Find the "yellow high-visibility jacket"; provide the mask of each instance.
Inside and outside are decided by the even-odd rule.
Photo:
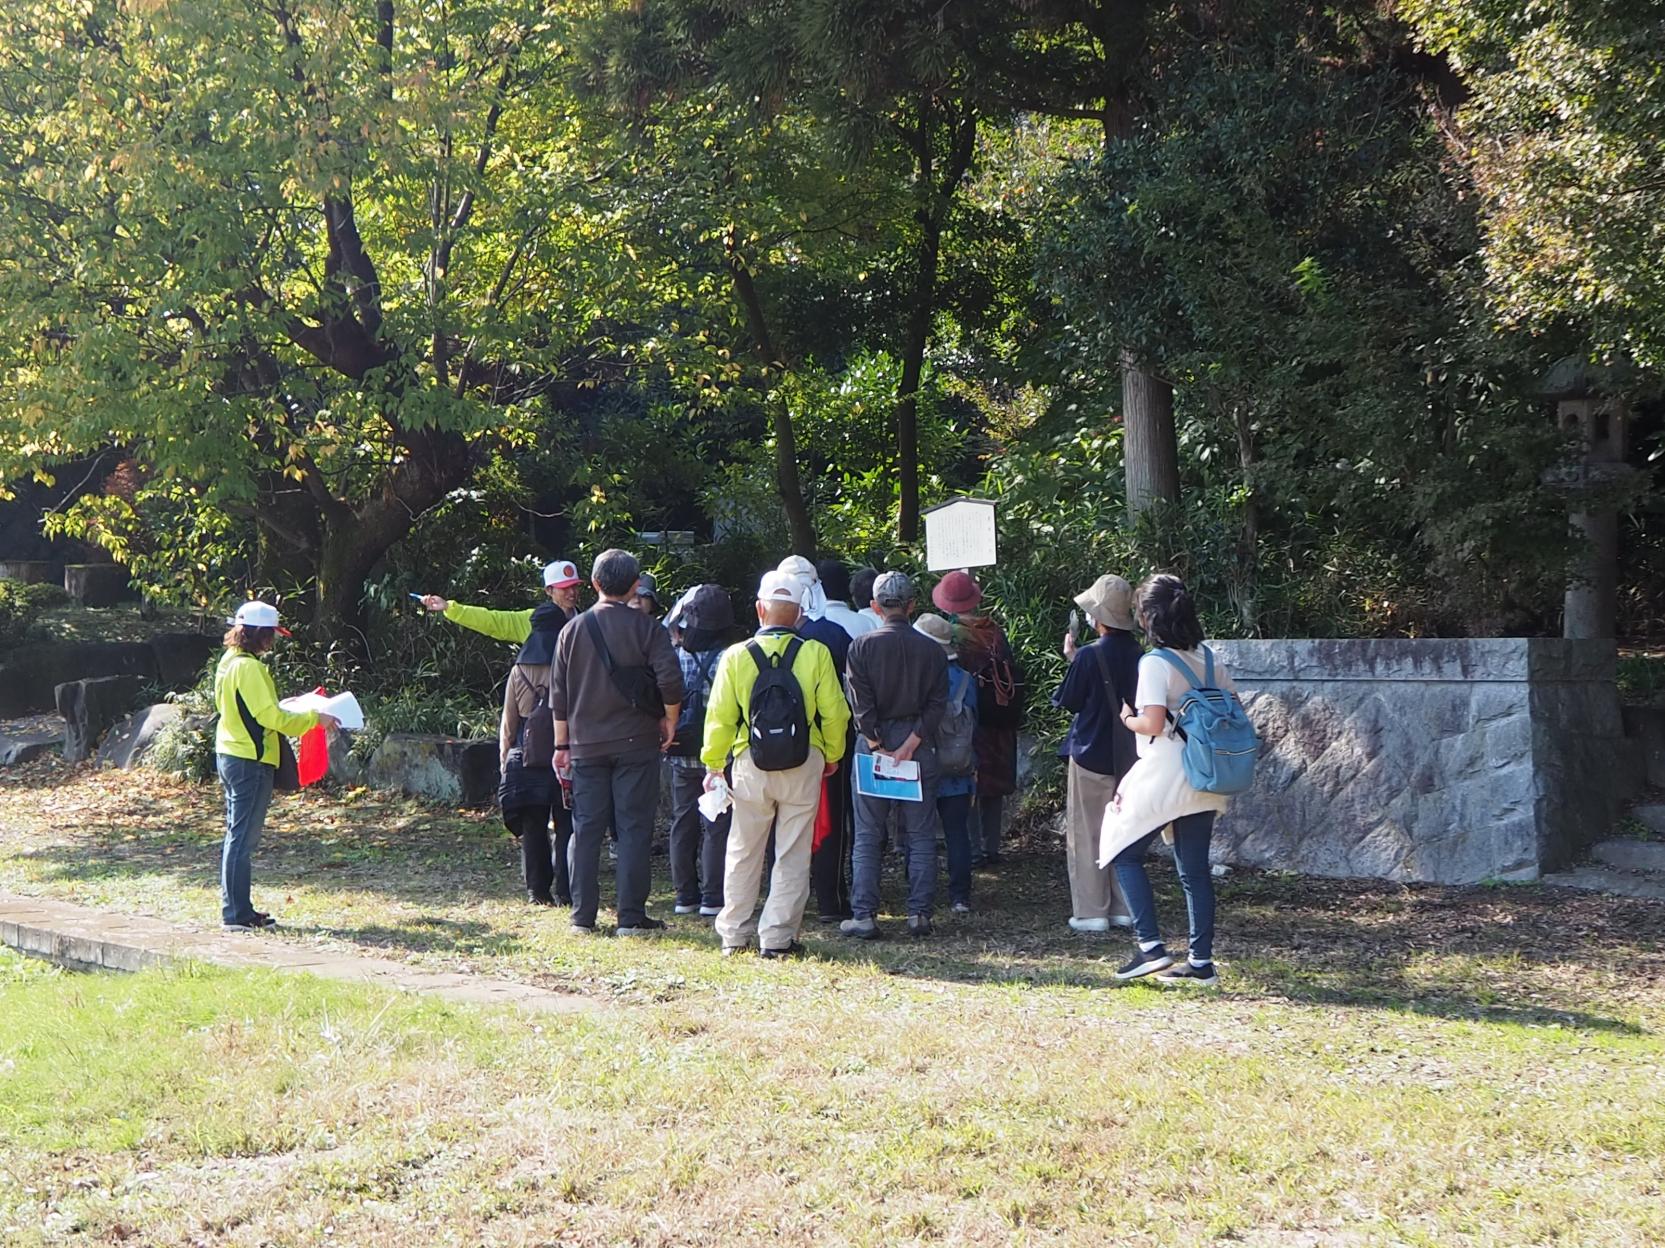
[[[496,610],[450,602],[443,614],[446,619],[497,640],[519,644],[531,637],[533,608],[516,611]]]
[[[231,648],[221,657],[215,673],[214,698],[219,717],[215,744],[216,752],[277,766],[279,761],[279,733],[296,738],[319,723],[315,711],[291,712],[280,708],[273,678],[267,666],[251,653]]]
[[[709,770],[722,770],[730,756],[737,756],[748,748],[747,713],[759,670],[743,642],[727,649],[719,661],[706,709],[701,759]],[[809,725],[810,745],[821,752],[826,763],[840,762],[844,752],[850,712],[829,650],[820,642],[805,638],[791,670],[802,690]],[[770,658],[781,656],[796,634],[786,630],[761,632],[752,639]]]

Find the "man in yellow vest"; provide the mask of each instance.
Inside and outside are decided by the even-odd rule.
[[[747,947],[755,929],[761,957],[790,957],[803,952],[798,938],[809,893],[813,836],[823,777],[835,774],[845,749],[849,711],[830,652],[822,643],[798,636],[804,590],[799,578],[775,570],[764,575],[757,594],[758,634],[750,641],[728,648],[719,663],[707,704],[702,759],[707,769],[706,789],[715,788],[731,758],[733,815],[725,858],[723,906],[714,922],[726,956]],[[771,825],[775,832],[775,858],[769,893],[760,918],[753,918]]]
[[[533,608],[517,611],[505,611],[461,604],[430,593],[421,597],[422,605],[431,613],[442,613],[446,619],[497,640],[518,644],[526,642],[531,637]],[[546,595],[571,619],[577,612],[578,589],[581,581],[576,565],[570,561],[558,559],[546,565],[543,575]]]

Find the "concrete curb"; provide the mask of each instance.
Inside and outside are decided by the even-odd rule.
[[[599,1009],[598,1003],[580,995],[463,973],[422,971],[400,962],[335,951],[308,948],[265,933],[192,930],[152,918],[114,914],[51,899],[0,894],[0,941],[20,952],[80,970],[134,971],[174,961],[196,961],[238,969],[260,968],[309,973],[337,980],[430,995],[465,1004],[509,1005],[537,1012],[578,1013]]]

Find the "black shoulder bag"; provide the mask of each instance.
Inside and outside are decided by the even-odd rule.
[[[593,611],[584,613],[586,628],[599,650],[603,664],[614,686],[631,707],[655,719],[664,717],[665,707],[659,688],[657,675],[651,667],[639,665],[621,667],[616,664],[608,646],[598,619]]]

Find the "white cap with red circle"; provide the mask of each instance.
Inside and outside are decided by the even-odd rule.
[[[579,584],[581,580],[577,567],[573,562],[566,560],[556,560],[546,565],[543,575],[546,588],[564,588]]]

